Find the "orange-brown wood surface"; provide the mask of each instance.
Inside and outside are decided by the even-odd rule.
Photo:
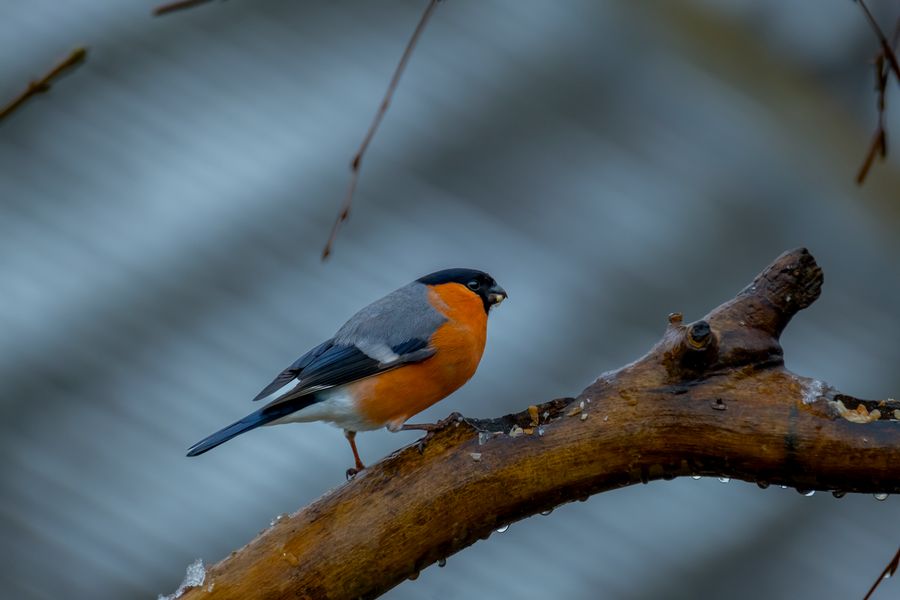
[[[621,486],[694,474],[727,477],[804,489],[900,493],[900,403],[893,400],[861,400],[837,391],[821,381],[795,375],[784,368],[778,337],[793,315],[817,299],[823,274],[805,248],[783,254],[737,296],[699,321],[683,325],[680,315],[672,314],[661,341],[638,361],[603,375],[576,398],[559,399],[497,419],[476,420],[453,416],[420,444],[404,448],[360,473],[351,481],[274,525],[241,549],[209,569],[203,585],[189,589],[181,598],[372,598],[509,523],[568,502]]]

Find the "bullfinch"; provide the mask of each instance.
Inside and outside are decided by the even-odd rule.
[[[292,382],[293,387],[258,410],[200,441],[189,449],[187,456],[199,455],[245,432],[263,425],[297,422],[326,421],[343,428],[354,455],[356,471],[364,469],[355,444],[356,432],[386,427],[392,431],[407,429],[428,429],[423,425],[405,425],[406,420],[452,393],[472,377],[482,357],[486,339],[487,318],[491,309],[507,298],[507,294],[489,274],[478,270],[457,268],[439,271],[422,277],[374,302],[353,315],[331,338],[308,351],[280,373],[253,400],[266,398]]]

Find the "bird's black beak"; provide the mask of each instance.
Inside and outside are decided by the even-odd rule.
[[[495,306],[499,304],[508,297],[506,292],[501,286],[494,284],[488,291],[487,297],[488,303],[491,307]]]

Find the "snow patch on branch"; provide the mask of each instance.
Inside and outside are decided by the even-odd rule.
[[[826,385],[822,380],[809,380],[804,387],[803,392],[803,404],[811,404],[815,402],[819,399],[824,396]]]
[[[199,558],[189,565],[186,570],[186,575],[180,586],[173,594],[167,595],[158,595],[157,600],[175,600],[181,597],[188,588],[200,586],[203,584],[206,577],[206,573],[202,558]]]

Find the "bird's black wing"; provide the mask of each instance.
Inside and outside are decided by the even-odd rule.
[[[436,350],[428,346],[428,340],[415,338],[389,348],[397,358],[387,361],[381,361],[368,355],[355,345],[332,345],[303,366],[299,375],[299,383],[292,389],[268,404],[267,408],[325,389],[350,383],[410,363],[419,362],[432,356]]]
[[[333,339],[329,339],[306,353],[276,376],[252,401],[257,401],[268,396],[284,386],[291,381],[299,378],[301,374],[308,365],[321,356],[334,346]]]

